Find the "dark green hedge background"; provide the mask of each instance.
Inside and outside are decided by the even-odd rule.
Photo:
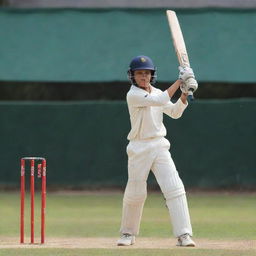
[[[124,186],[127,178],[126,136],[130,129],[129,118],[126,103],[122,101],[112,102],[87,102],[46,102],[42,103],[24,102],[0,102],[0,131],[1,137],[0,156],[1,167],[0,178],[1,186],[7,187],[18,186],[20,172],[19,159],[24,156],[45,156],[48,162],[47,177],[49,187],[61,186],[81,188],[96,186],[104,187],[113,186]],[[256,129],[255,115],[256,107],[256,100],[248,99],[241,99],[237,100],[215,100],[207,101],[199,100],[190,105],[181,119],[173,120],[169,118],[165,120],[168,131],[168,138],[171,142],[171,153],[186,186],[193,188],[253,188],[256,184],[256,164],[255,151],[256,137],[255,133]],[[150,179],[150,183],[155,184],[154,179]]]

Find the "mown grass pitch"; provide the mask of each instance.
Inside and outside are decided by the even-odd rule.
[[[57,193],[47,193],[47,200],[46,225],[46,247],[30,248],[20,248],[14,249],[12,245],[19,245],[19,206],[20,204],[18,192],[0,192],[0,199],[1,206],[0,213],[0,256],[5,255],[38,255],[68,255],[72,256],[89,255],[115,255],[119,256],[134,255],[154,255],[165,256],[163,255],[187,256],[240,255],[249,256],[256,255],[256,248],[251,247],[238,249],[226,248],[186,248],[184,249],[175,247],[175,243],[170,243],[170,249],[144,248],[115,248],[115,242],[119,235],[119,228],[121,216],[122,204],[122,192],[102,192],[92,193],[88,192],[74,193],[65,191]],[[188,198],[195,240],[205,239],[223,242],[246,240],[251,240],[256,246],[256,220],[255,216],[256,208],[256,194],[218,193],[188,193]],[[140,238],[155,238],[160,239],[172,238],[171,226],[167,209],[165,208],[164,199],[160,193],[149,193],[145,206],[141,225]],[[47,248],[47,239],[52,241],[56,238],[70,239],[70,241],[86,237],[95,238],[107,238],[113,241],[113,248],[62,248],[66,246],[61,245],[54,248]],[[39,227],[40,207],[39,196],[36,199],[36,236],[39,237],[40,233]],[[29,196],[27,193],[26,202],[26,236],[29,237]],[[2,247],[10,238],[12,241],[7,249]]]

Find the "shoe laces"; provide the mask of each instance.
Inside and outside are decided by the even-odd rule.
[[[124,233],[123,235],[122,233],[122,238],[130,238],[131,236],[132,235],[128,233]]]
[[[186,234],[181,235],[179,238],[179,240],[183,239],[187,239],[186,240],[191,237],[190,236],[187,232]]]

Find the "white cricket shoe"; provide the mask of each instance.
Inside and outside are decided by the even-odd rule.
[[[184,234],[178,237],[178,241],[177,246],[188,247],[195,247],[195,242],[192,240],[190,235],[188,234]]]
[[[131,245],[135,243],[135,236],[127,233],[125,233],[121,235],[120,239],[118,239],[117,244],[119,246],[127,246]]]

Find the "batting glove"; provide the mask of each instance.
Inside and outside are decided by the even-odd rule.
[[[198,89],[198,85],[197,81],[193,78],[188,78],[187,80],[180,85],[180,88],[183,93],[187,94],[190,92],[188,91],[194,92]]]
[[[184,83],[187,79],[191,78],[195,79],[195,76],[193,71],[192,68],[188,67],[185,67],[179,66],[179,79],[183,81]]]
[[[188,92],[188,88],[187,85],[183,82],[180,86],[180,90],[183,92],[181,93],[188,94],[189,90]]]

